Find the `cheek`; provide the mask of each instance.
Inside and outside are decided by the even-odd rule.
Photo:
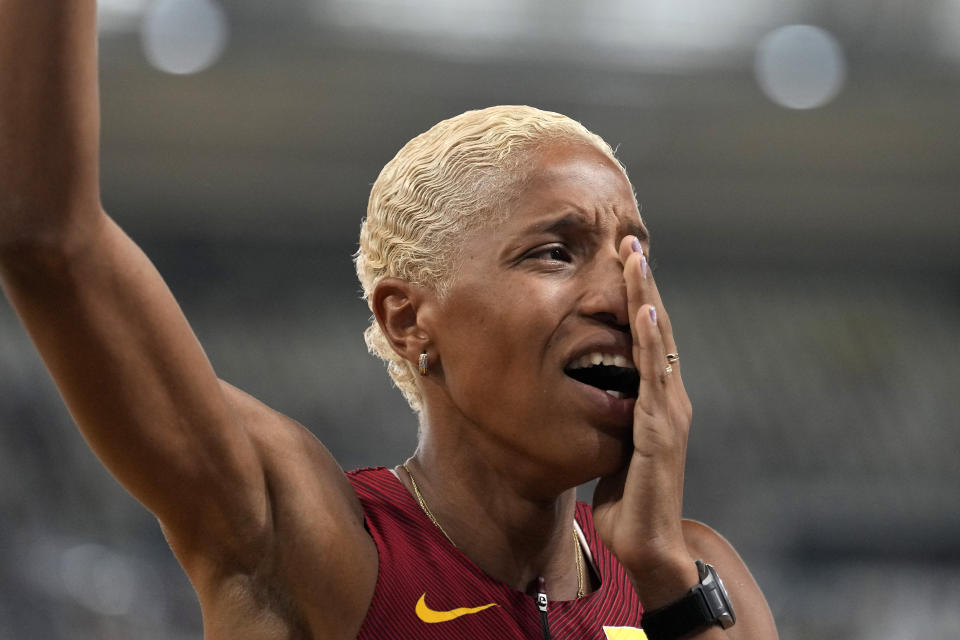
[[[455,313],[448,314],[452,338],[441,347],[445,357],[444,368],[451,391],[478,393],[488,390],[503,395],[522,384],[527,393],[543,370],[551,342],[562,319],[560,285],[547,286],[543,283],[507,282],[500,286],[475,292],[458,300]]]

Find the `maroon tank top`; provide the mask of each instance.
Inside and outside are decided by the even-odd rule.
[[[375,592],[357,640],[544,639],[544,625],[535,598],[492,579],[450,543],[425,514],[391,470],[381,467],[352,471],[347,474],[362,504],[367,528],[379,551],[379,570]],[[576,519],[588,544],[601,584],[597,590],[577,600],[548,602],[547,623],[551,640],[645,640],[639,625],[643,609],[623,567],[597,537],[589,505],[577,502]]]

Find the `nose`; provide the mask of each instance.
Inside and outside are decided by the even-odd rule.
[[[595,265],[584,273],[584,288],[581,300],[581,313],[598,321],[625,331],[629,331],[629,324],[626,285],[623,275],[623,268],[615,249],[609,249],[595,256]]]

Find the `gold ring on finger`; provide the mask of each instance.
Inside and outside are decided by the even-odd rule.
[[[666,359],[668,363],[669,364],[676,363],[679,359],[679,353],[677,352],[673,352],[675,353],[670,353],[666,354]]]
[[[670,374],[673,372],[673,368],[672,365],[668,364],[665,368],[665,373],[669,375]]]

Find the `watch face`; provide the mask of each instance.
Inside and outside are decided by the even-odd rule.
[[[706,565],[711,575],[716,584],[716,588],[711,589],[706,593],[709,607],[717,623],[724,629],[731,627],[736,622],[735,614],[727,592],[723,583],[712,566]]]
[[[714,568],[708,564],[703,563],[703,568],[707,575],[700,578],[700,583],[703,587],[703,595],[706,596],[707,604],[714,621],[724,629],[729,629],[737,619],[726,588]]]

